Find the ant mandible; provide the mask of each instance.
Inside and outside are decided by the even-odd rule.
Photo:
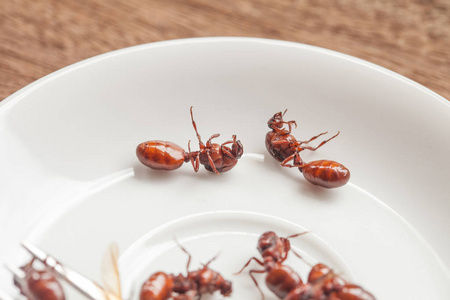
[[[262,270],[257,270],[253,269],[249,271],[250,276],[258,289],[263,299],[265,298],[263,293],[253,275],[255,273],[267,273],[266,276],[265,281],[268,288],[281,299],[288,295],[289,292],[299,285],[303,284],[303,282],[299,275],[292,269],[288,266],[284,265],[283,263],[287,258],[289,251],[292,251],[290,245],[289,238],[293,238],[304,234],[308,232],[291,235],[285,238],[278,236],[274,231],[269,231],[262,234],[259,239],[257,244],[257,248],[263,258],[263,262],[255,257],[250,258],[240,271],[234,275],[240,274],[249,264],[253,260],[259,264],[265,268]],[[299,256],[297,253],[293,252],[295,255]]]
[[[349,181],[350,175],[350,171],[344,166],[338,162],[327,160],[319,160],[306,163],[302,160],[299,153],[304,150],[315,151],[322,146],[339,135],[340,132],[328,139],[322,142],[316,147],[309,146],[308,143],[327,133],[328,132],[321,133],[311,138],[307,141],[299,141],[291,134],[292,126],[297,126],[296,121],[284,121],[283,117],[287,110],[284,113],[278,112],[268,121],[268,125],[272,130],[267,133],[265,141],[266,147],[271,156],[280,161],[283,167],[297,167],[308,182],[326,188],[335,188],[343,186]],[[287,125],[288,128],[283,127]]]
[[[188,255],[188,261],[186,267],[186,276],[180,274],[176,276],[172,274],[167,274],[163,272],[157,272],[151,275],[148,280],[145,281],[141,289],[140,296],[140,300],[166,300],[170,299],[177,300],[192,300],[197,297],[198,298],[205,294],[212,294],[219,290],[223,296],[227,297],[231,295],[232,289],[232,282],[225,280],[221,274],[209,268],[209,264],[217,257],[213,258],[196,271],[189,271],[189,268],[191,260],[191,254],[182,246],[178,244],[182,251]]]
[[[201,163],[206,169],[217,174],[231,170],[237,163],[243,154],[243,144],[238,140],[236,140],[236,135],[232,135],[232,139],[221,144],[213,143],[212,139],[219,137],[221,134],[214,134],[207,140],[206,145],[202,142],[195,123],[191,105],[190,110],[192,123],[198,139],[200,150],[191,152],[189,140],[188,147],[188,152],[178,145],[172,142],[157,140],[152,140],[139,144],[136,149],[136,155],[141,163],[153,169],[160,170],[174,170],[179,168],[186,162],[191,161],[194,171],[197,172]],[[231,149],[228,145],[231,144]]]

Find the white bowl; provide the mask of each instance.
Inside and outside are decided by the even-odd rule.
[[[99,261],[107,244],[115,240],[126,253],[121,260],[123,286],[130,291],[141,284],[143,274],[129,269],[145,248],[153,253],[142,264],[148,266],[148,276],[159,267],[169,272],[184,272],[186,256],[173,243],[174,235],[185,243],[197,262],[205,262],[221,249],[221,254],[212,266],[235,283],[234,300],[259,296],[249,276],[232,276],[251,256],[257,256],[256,239],[265,230],[275,229],[282,235],[294,233],[302,228],[312,231],[311,235],[295,239],[293,246],[313,261],[323,261],[374,293],[380,299],[449,299],[450,231],[450,209],[448,175],[450,140],[450,103],[424,87],[388,70],[356,58],[319,48],[290,42],[249,38],[202,38],[162,42],[128,48],[98,56],[73,65],[38,80],[0,103],[0,181],[1,185],[0,216],[0,263],[21,263],[28,257],[19,247],[20,239],[30,240],[89,277],[99,280]],[[283,168],[266,153],[264,142],[268,120],[274,113],[286,110],[287,120],[296,120],[299,126],[292,133],[303,141],[323,131],[342,133],[318,151],[304,154],[304,160],[328,159],[340,162],[351,170],[350,183],[340,189],[326,190],[310,185],[297,170]],[[232,171],[217,176],[203,169],[194,174],[190,163],[173,172],[152,171],[140,164],[135,157],[135,145],[147,140],[160,139],[174,142],[185,148],[189,139],[193,148],[198,148],[189,113],[191,104],[199,131],[204,141],[213,133],[222,133],[217,141],[222,143],[235,134],[243,143],[246,154]],[[8,272],[1,270],[0,289],[15,294]],[[254,158],[252,154],[265,154],[264,162]],[[302,275],[308,271],[300,264]]]

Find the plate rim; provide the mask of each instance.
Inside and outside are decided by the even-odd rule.
[[[145,49],[192,44],[211,43],[250,43],[286,47],[291,47],[310,51],[323,54],[347,61],[381,73],[415,88],[424,93],[449,108],[450,108],[450,100],[442,96],[421,84],[407,77],[389,69],[363,59],[347,54],[333,50],[309,44],[284,40],[255,37],[245,37],[221,36],[219,37],[198,37],[175,39],[165,40],[135,45],[99,54],[68,65],[62,68],[48,74],[36,80],[21,88],[1,101],[0,102],[0,112],[12,106],[22,98],[33,91],[44,85],[48,82],[77,69],[112,57]]]

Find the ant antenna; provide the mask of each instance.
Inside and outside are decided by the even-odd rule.
[[[302,260],[304,262],[310,267],[314,266],[313,265],[312,263],[307,260],[302,256],[298,253],[292,249],[291,248],[291,252],[296,256]],[[291,239],[305,234],[310,233],[309,231],[305,231],[305,232],[295,234],[287,236],[286,239]]]
[[[310,262],[303,257],[295,251],[291,249],[291,252],[296,256],[299,258],[306,264],[310,267],[313,267],[314,264]]]
[[[204,267],[208,267],[208,265],[216,259],[217,259],[217,258],[220,254],[220,252],[219,252],[205,264],[203,264]]]
[[[193,106],[191,106],[190,109],[191,118],[193,126],[195,131],[200,144],[203,144],[201,140],[201,138],[199,134],[197,128],[195,120],[194,122],[193,113]]]
[[[176,243],[180,248],[180,249],[188,255],[188,261],[186,267],[186,272],[189,273],[189,268],[191,260],[191,255],[180,243],[177,239],[178,238],[174,237],[174,240]]]
[[[293,238],[309,233],[309,231],[305,231],[305,232],[295,234],[287,236],[286,239],[290,239]]]

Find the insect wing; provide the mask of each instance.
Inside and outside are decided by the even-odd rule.
[[[118,266],[118,260],[119,252],[117,244],[113,243],[109,245],[109,246],[103,257],[101,268],[101,274],[104,287],[105,294],[106,300],[122,300],[121,293],[120,280]]]

